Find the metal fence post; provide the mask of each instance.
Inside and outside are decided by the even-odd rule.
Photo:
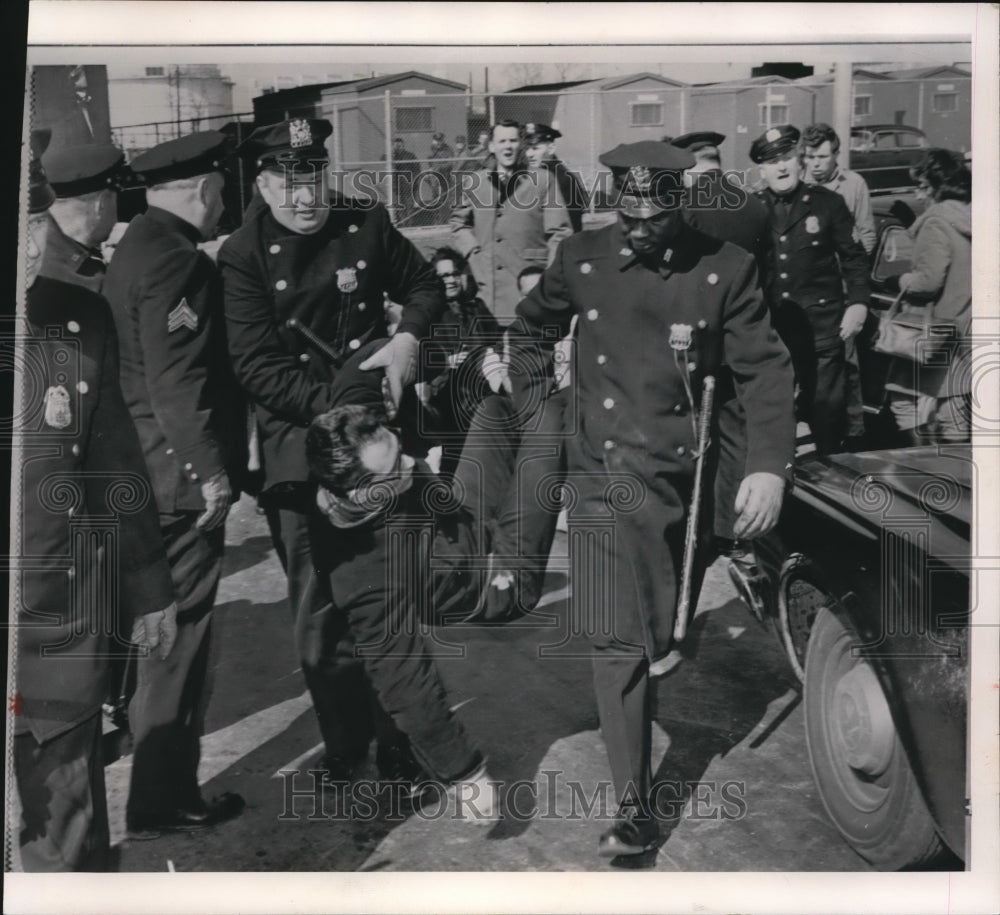
[[[385,159],[388,170],[388,182],[387,203],[390,215],[394,224],[398,221],[398,216],[396,212],[395,187],[392,179],[394,170],[391,122],[392,111],[391,100],[391,94],[389,90],[385,90],[384,95],[385,146]]]
[[[489,129],[496,123],[495,108],[495,101],[494,96],[490,95],[487,99],[488,107],[488,113],[489,123],[487,129]]]

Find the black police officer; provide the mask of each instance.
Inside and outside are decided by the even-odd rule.
[[[110,301],[122,343],[121,385],[140,438],[152,479],[162,532],[180,607],[178,644],[168,665],[153,657],[139,660],[137,688],[128,711],[136,748],[125,820],[133,836],[150,837],[162,831],[206,827],[241,813],[244,801],[236,794],[225,794],[207,804],[202,798],[197,779],[212,613],[222,566],[225,520],[246,461],[244,408],[227,358],[220,278],[213,261],[196,246],[212,235],[223,209],[222,195],[227,137],[209,130],[164,143],[137,157],[131,167],[145,181],[148,210],[131,221],[109,266],[104,291]]]
[[[386,336],[384,294],[404,306],[400,323],[390,342],[362,364],[363,369],[384,369],[393,407],[398,405],[403,386],[415,378],[418,342],[442,313],[443,301],[436,275],[410,242],[395,229],[384,206],[346,198],[328,188],[326,139],[333,130],[328,120],[297,118],[257,129],[239,149],[257,174],[260,199],[249,207],[244,223],[220,249],[230,353],[238,380],[254,402],[265,474],[261,498],[276,548],[286,570],[297,645],[326,748],[325,767],[335,781],[350,776],[353,766],[366,757],[373,730],[378,726],[382,771],[391,770],[401,738],[371,701],[360,663],[354,658],[344,614],[331,611],[331,599],[315,576],[308,526],[317,513],[315,486],[310,483],[305,451],[305,431],[314,417],[332,408],[331,385],[341,364],[370,340]]]
[[[576,359],[578,434],[567,439],[568,483],[577,492],[569,519],[572,541],[583,551],[571,554],[574,619],[591,644],[598,711],[619,806],[615,824],[600,837],[599,852],[607,856],[641,854],[657,846],[656,798],[651,796],[649,676],[658,672],[671,647],[687,513],[697,457],[693,414],[704,378],[728,363],[738,381],[737,394],[746,414],[746,458],[735,504],[738,535],[753,540],[776,524],[793,455],[792,378],[788,354],[770,325],[751,256],[735,246],[707,236],[684,223],[682,172],[693,165],[691,154],[659,141],[621,145],[599,159],[614,175],[619,217],[616,224],[566,238],[538,285],[517,307],[530,335],[515,344],[525,369],[514,378],[517,401],[526,402],[547,371],[545,353],[578,317]],[[588,519],[596,520],[597,529],[587,532]]]

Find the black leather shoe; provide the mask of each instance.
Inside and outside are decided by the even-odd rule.
[[[209,801],[191,809],[180,809],[165,815],[132,815],[127,817],[127,830],[130,838],[141,840],[153,839],[170,832],[189,832],[211,827],[239,816],[245,808],[245,801],[241,795],[227,792]]]
[[[339,756],[324,755],[314,768],[309,771],[316,771],[321,787],[328,789],[342,788],[354,780],[355,772],[360,762],[350,762]]]
[[[659,829],[656,820],[647,812],[636,806],[619,808],[614,826],[602,834],[599,841],[599,854],[604,857],[639,855],[656,849],[659,841]]]

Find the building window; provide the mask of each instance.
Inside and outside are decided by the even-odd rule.
[[[164,76],[164,67],[145,67],[145,76]]]
[[[770,126],[789,123],[789,108],[787,104],[765,103],[758,104],[759,112],[759,120],[760,126]]]
[[[631,117],[631,126],[637,127],[658,126],[662,126],[663,122],[663,107],[661,103],[630,103]]]
[[[396,130],[402,132],[431,131],[433,127],[433,107],[397,107],[396,112]]]
[[[865,117],[871,115],[871,101],[872,97],[869,95],[855,95],[853,101],[853,113],[855,117]]]
[[[945,113],[954,112],[958,110],[957,93],[935,93],[932,97],[932,111],[936,113]]]

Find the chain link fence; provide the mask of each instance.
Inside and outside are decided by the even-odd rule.
[[[278,92],[255,99],[255,111],[112,127],[113,140],[132,156],[159,143],[197,130],[222,129],[240,143],[256,124],[273,123],[291,115],[324,118],[334,126],[328,145],[332,189],[350,196],[375,197],[389,208],[396,225],[417,235],[444,237],[465,176],[490,163],[488,126],[501,120],[553,126],[561,134],[548,151],[579,177],[586,196],[585,226],[606,219],[608,176],[598,156],[621,143],[668,139],[693,130],[715,130],[727,136],[720,149],[723,169],[752,184],[758,176],[748,159],[751,142],[772,125],[787,123],[803,126],[818,121],[833,122],[833,77],[792,81],[764,77],[700,86],[687,85],[648,73],[625,77],[541,85],[504,93],[476,94],[414,73],[391,89],[349,84],[317,85],[308,102]],[[854,78],[852,125],[910,124],[927,132],[929,144],[968,149],[971,81],[947,75],[946,80]],[[252,193],[252,177],[240,163],[227,202],[227,219],[236,224]],[[862,140],[856,138],[844,146],[855,149]]]

